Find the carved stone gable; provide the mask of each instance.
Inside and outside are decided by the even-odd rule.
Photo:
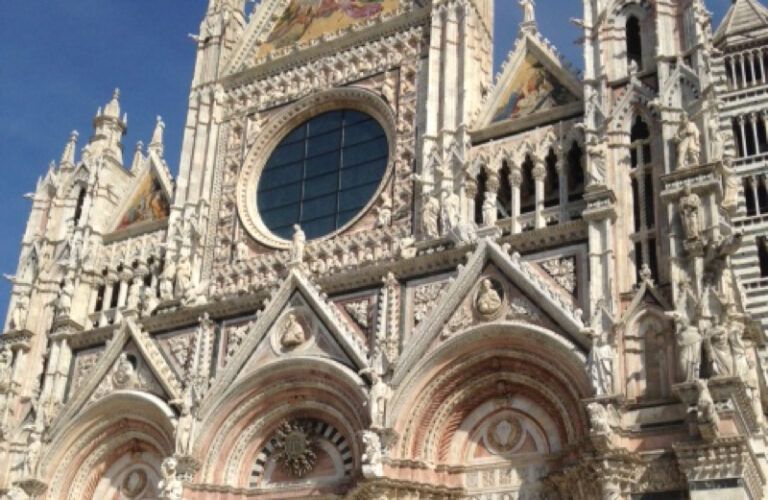
[[[150,393],[167,400],[168,396],[136,346],[133,342],[129,342],[125,347],[90,398],[90,402],[95,402],[112,393],[119,390],[138,390]]]

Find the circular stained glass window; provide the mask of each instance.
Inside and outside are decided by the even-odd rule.
[[[388,141],[383,127],[368,114],[354,110],[337,110],[318,115],[292,130],[275,148],[265,166],[259,179],[256,198],[259,214],[264,225],[276,236],[289,240],[293,236],[293,224],[299,224],[309,239],[325,236],[345,226],[368,204],[376,192],[387,167],[389,152]]]

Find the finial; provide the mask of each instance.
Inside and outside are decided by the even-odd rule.
[[[534,0],[520,0],[519,4],[523,12],[523,20],[521,24],[522,31],[536,31],[535,4]]]
[[[70,135],[69,140],[65,146],[64,151],[61,158],[61,165],[74,166],[75,162],[75,157],[76,145],[79,135],[77,131],[73,130]]]
[[[107,116],[118,119],[120,118],[120,103],[119,105],[120,92],[119,88],[116,88],[113,93],[111,101],[105,106],[104,111],[104,115]]]
[[[143,154],[143,141],[138,141],[136,145],[135,151],[131,167],[131,170],[134,171],[141,167],[144,159]]]
[[[149,151],[155,151],[161,157],[164,149],[163,140],[165,124],[162,119],[162,117],[158,115],[156,119],[156,124],[149,147]]]

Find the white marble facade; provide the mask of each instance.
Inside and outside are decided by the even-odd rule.
[[[11,499],[455,498],[490,499],[767,498],[765,328],[768,324],[768,140],[765,117],[768,112],[768,10],[756,0],[735,0],[721,26],[714,31],[704,0],[583,0],[584,73],[577,73],[538,31],[536,17],[550,6],[523,0],[519,35],[498,76],[492,74],[494,0],[356,0],[347,2],[211,0],[201,26],[178,178],[171,177],[160,118],[150,142],[125,158],[121,141],[127,127],[118,90],[94,119],[94,133],[82,149],[75,132],[36,188],[0,349],[0,493]],[[270,207],[283,201],[262,185],[295,130],[310,136],[315,118],[342,112],[343,135],[359,133],[360,115],[374,129],[383,159],[367,193],[341,221],[342,200],[355,192],[338,180],[335,225],[321,233],[304,219],[276,223]],[[302,175],[309,180],[311,138],[305,137]]]

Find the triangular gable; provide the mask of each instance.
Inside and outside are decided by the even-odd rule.
[[[168,219],[173,195],[173,185],[167,168],[162,160],[155,153],[150,153],[142,168],[137,173],[133,182],[127,190],[128,195],[117,211],[117,216],[112,225],[112,231],[122,231],[135,228],[152,227]]]
[[[484,239],[450,286],[442,295],[442,301],[433,309],[432,314],[421,323],[411,337],[415,340],[402,355],[395,368],[394,383],[398,384],[412,367],[421,359],[444,331],[444,327],[454,320],[453,316],[476,287],[477,282],[489,264],[493,264],[516,289],[525,291],[525,300],[536,305],[551,321],[579,344],[585,350],[589,349],[590,342],[586,335],[580,312],[550,289],[547,282],[541,279],[538,272],[520,259],[519,255],[511,256],[494,242]]]
[[[669,311],[673,308],[664,297],[660,295],[655,286],[648,280],[643,280],[635,293],[632,300],[623,312],[619,324],[625,324],[641,310],[650,306],[660,309],[662,311]]]
[[[315,313],[308,300],[300,291],[296,290],[277,318],[273,326],[251,353],[246,363],[240,370],[234,382],[248,378],[254,371],[264,366],[277,361],[294,358],[322,358],[332,360],[354,370],[360,369],[345,352],[338,339]],[[306,341],[294,348],[286,348],[281,345],[283,330],[291,314],[295,314],[303,328]],[[355,334],[350,327],[348,333]],[[362,344],[363,340],[355,340]],[[342,320],[340,315],[336,318]]]
[[[136,354],[141,357],[144,366],[148,367],[157,382],[170,400],[178,400],[182,394],[182,389],[159,349],[147,333],[141,331],[132,319],[126,319],[106,347],[97,363],[88,371],[87,379],[82,382],[57,418],[52,427],[55,431],[58,427],[71,420],[91,399],[98,389],[102,382],[114,368],[117,361],[128,345],[132,344],[135,348]]]
[[[341,349],[355,371],[359,371],[368,367],[366,349],[356,334],[350,330],[340,317],[334,306],[327,303],[318,291],[298,269],[292,269],[284,282],[273,295],[269,303],[252,326],[250,330],[242,341],[240,346],[221,372],[215,378],[206,398],[201,405],[201,412],[206,411],[205,407],[229,388],[249,361],[254,353],[284,314],[287,308],[292,307],[292,302],[298,294],[309,310],[322,324]]]
[[[258,6],[241,39],[241,43],[235,51],[225,70],[225,74],[232,74],[243,69],[248,61],[265,57],[277,50],[292,46],[316,42],[329,35],[340,32],[361,24],[397,14],[400,8],[401,0],[351,0],[343,2],[322,2],[314,0],[265,0]]]
[[[521,33],[512,52],[503,67],[494,89],[480,114],[476,129],[480,129],[509,121],[528,120],[537,123],[536,117],[551,119],[558,109],[563,109],[563,116],[568,115],[581,108],[582,94],[582,86],[575,74],[566,68],[556,53],[541,39],[537,32],[525,32]]]

